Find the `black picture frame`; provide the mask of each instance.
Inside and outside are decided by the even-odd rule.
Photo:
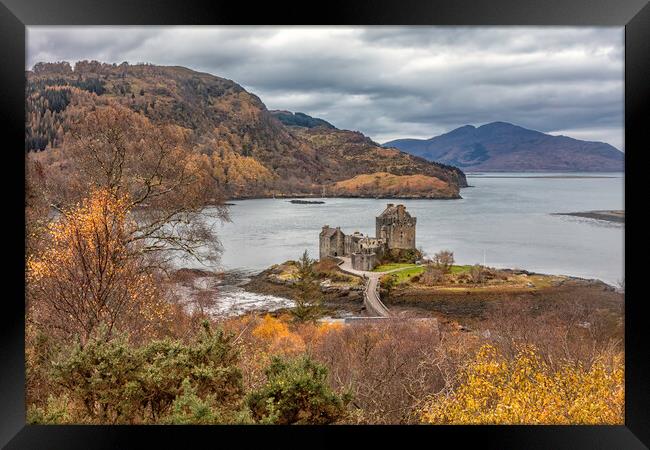
[[[647,448],[650,444],[650,419],[648,406],[650,389],[649,350],[644,344],[648,329],[642,309],[646,298],[632,294],[642,281],[641,266],[629,263],[640,249],[634,242],[640,242],[637,206],[627,200],[625,236],[626,292],[633,295],[625,307],[626,387],[625,426],[453,426],[311,427],[213,426],[41,426],[25,424],[24,292],[24,209],[24,157],[18,150],[24,146],[25,28],[30,25],[107,25],[284,24],[288,23],[362,25],[525,25],[625,26],[625,192],[628,200],[634,196],[633,182],[641,179],[640,157],[650,141],[647,106],[650,100],[650,7],[646,0],[539,0],[359,1],[331,1],[325,4],[309,4],[305,2],[264,2],[183,1],[0,0],[0,121],[5,126],[4,143],[3,201],[8,229],[2,246],[7,261],[2,296],[0,363],[2,368],[0,388],[0,443],[8,448],[133,448],[139,440],[148,446],[180,447],[199,437],[217,447],[230,442],[248,443],[252,437],[265,440],[272,446],[325,444],[337,445],[357,433],[362,439],[383,440],[393,436],[414,444],[422,439],[425,445],[444,445],[442,439],[451,441],[455,447],[473,441],[482,448],[592,448],[625,449]]]

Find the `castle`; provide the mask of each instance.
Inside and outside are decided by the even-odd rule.
[[[350,256],[353,269],[368,271],[373,269],[378,263],[385,251],[393,249],[415,249],[415,236],[416,218],[411,216],[406,210],[404,205],[396,205],[389,203],[386,208],[376,219],[376,237],[365,236],[358,232],[348,235],[344,234],[339,227],[332,228],[327,225],[323,226],[319,236],[319,255],[321,260],[330,257]]]

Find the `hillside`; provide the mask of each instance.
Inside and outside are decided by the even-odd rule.
[[[420,193],[427,198],[457,198],[460,187],[466,186],[464,174],[458,169],[427,161],[397,150],[383,148],[360,133],[337,129],[327,122],[299,113],[294,114],[286,111],[269,111],[259,98],[233,81],[181,67],[171,66],[112,64],[84,61],[76,64],[74,69],[67,63],[38,63],[27,75],[26,151],[38,151],[63,147],[75,121],[87,111],[117,103],[140,113],[153,123],[171,123],[188,130],[193,149],[209,158],[215,180],[229,198],[268,197],[273,195],[294,196],[320,194],[323,188],[358,175],[383,171],[398,175],[419,175],[435,177],[444,184],[443,188]]]
[[[317,149],[319,157],[326,168],[323,178],[323,182],[330,183],[354,177],[358,175],[385,172],[395,175],[418,175],[436,178],[453,186],[467,187],[465,174],[455,167],[429,161],[396,149],[385,148],[359,132],[325,127],[290,127],[293,134],[309,143],[311,147]],[[423,196],[430,197],[431,193],[423,190]]]
[[[478,127],[467,125],[428,140],[412,139],[400,139],[384,143],[384,147],[395,147],[426,159],[456,166],[464,170],[479,171],[623,171],[624,154],[611,145],[600,142],[583,141],[564,136],[554,136],[503,122],[495,122]]]
[[[375,173],[359,175],[347,180],[336,182],[330,189],[330,194],[343,197],[378,197],[401,198],[419,198],[426,197],[426,192],[433,192],[444,191],[449,188],[445,182],[435,177],[423,175],[395,175],[384,172],[379,172]],[[454,193],[450,190],[448,194],[450,198],[453,198]]]

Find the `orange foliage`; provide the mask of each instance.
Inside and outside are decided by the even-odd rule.
[[[252,331],[252,335],[267,345],[271,353],[292,354],[296,354],[305,350],[305,342],[301,336],[291,331],[286,322],[267,314],[262,320],[260,324]]]
[[[136,244],[129,243],[135,224],[129,213],[130,199],[126,196],[116,196],[107,189],[93,190],[90,197],[67,211],[50,225],[50,238],[39,255],[29,257],[27,265],[28,299],[31,319],[54,332],[62,332],[65,337],[79,335],[84,343],[101,324],[106,325],[108,336],[116,329],[127,330],[133,333],[135,337],[149,335],[165,323],[170,306],[162,300],[152,271],[148,270],[143,256]]]
[[[426,195],[432,192],[446,192],[451,190],[449,183],[438,178],[421,174],[413,175],[396,175],[384,172],[377,172],[375,173],[358,175],[352,178],[337,182],[332,187],[333,192],[343,195],[348,195],[360,192],[365,192],[379,194],[392,194],[396,195],[415,194],[419,194]]]

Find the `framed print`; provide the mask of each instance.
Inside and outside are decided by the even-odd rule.
[[[494,448],[648,448],[647,333],[638,292],[641,281],[634,202],[647,126],[650,7],[642,1],[564,2],[334,2],[309,13],[304,4],[148,3],[2,1],[2,117],[8,131],[6,192],[8,257],[4,326],[1,441],[8,448],[129,448],[136,442],[177,447],[193,439],[290,442],[293,433],[335,444],[350,436],[381,440],[392,435]]]

